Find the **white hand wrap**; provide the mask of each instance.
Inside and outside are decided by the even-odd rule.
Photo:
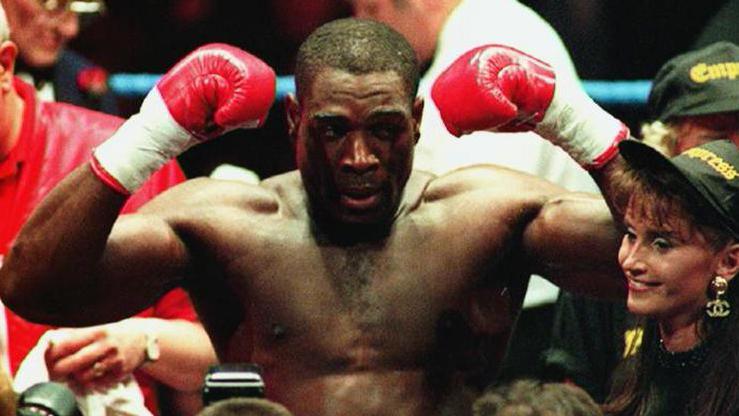
[[[155,172],[170,160],[198,142],[196,138],[177,123],[170,114],[157,88],[154,88],[145,98],[139,112],[131,117],[106,141],[96,148],[93,154],[100,167],[130,193],[134,192]]]
[[[617,144],[629,136],[628,128],[620,121],[602,109],[580,88],[560,88],[556,86],[552,101],[543,119],[536,127],[537,133],[554,144],[562,148],[583,167],[589,170],[601,168],[617,154]]]

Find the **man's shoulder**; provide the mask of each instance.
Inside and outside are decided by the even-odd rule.
[[[424,199],[428,201],[441,200],[475,192],[483,192],[496,193],[500,191],[514,195],[521,192],[531,186],[538,185],[546,181],[529,174],[502,166],[490,164],[480,164],[459,168],[434,178],[426,189]]]
[[[266,215],[278,213],[281,203],[280,198],[274,190],[259,184],[252,184],[234,180],[228,180],[200,177],[187,180],[169,189],[141,208],[140,212],[145,213],[155,212],[167,215],[172,214],[190,216],[194,213],[228,211],[232,213],[238,212],[244,214]]]
[[[299,171],[295,170],[289,172],[277,175],[269,178],[261,182],[260,186],[274,196],[280,205],[281,211],[285,216],[305,218],[307,214],[306,195],[304,191],[303,182]]]

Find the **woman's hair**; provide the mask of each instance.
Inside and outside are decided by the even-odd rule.
[[[739,326],[739,290],[735,282],[729,285],[725,298],[736,310],[727,317],[718,319],[709,318],[704,312],[698,326],[701,339],[708,342],[708,353],[693,382],[691,397],[687,401],[686,416],[733,416],[739,408]],[[717,250],[736,240],[721,223],[709,204],[695,194],[684,181],[672,174],[661,172],[633,170],[627,170],[623,179],[632,191],[628,207],[655,224],[668,225],[683,232],[697,232],[704,236],[713,249]],[[651,401],[656,399],[654,385],[658,347],[658,332],[656,322],[652,319],[642,319],[643,339],[635,357],[622,363],[607,403],[603,408],[605,413],[611,415],[642,415],[652,405]]]
[[[710,339],[707,356],[692,382],[691,396],[688,400],[684,415],[695,416],[734,416],[739,409],[739,355],[736,350],[739,343],[739,313],[735,312],[722,319],[701,318],[704,325],[703,336]],[[659,338],[656,320],[643,318],[639,324],[643,331],[643,338],[635,356],[623,361],[616,370],[612,389],[606,403],[602,408],[606,415],[614,415],[633,416],[644,415],[657,398],[655,394],[657,386],[653,384],[655,379]],[[736,306],[739,299],[737,287],[730,285],[727,294],[728,301]]]
[[[661,121],[658,120],[642,124],[641,129],[641,141],[651,146],[656,149],[661,153],[669,157],[674,156],[676,152],[677,140],[678,136],[675,128],[669,123],[664,123]]]
[[[698,232],[703,235],[711,246],[716,250],[723,247],[734,239],[731,232],[726,227],[713,207],[703,197],[699,195],[685,179],[671,172],[658,169],[637,169],[626,167],[619,179],[621,189],[628,190],[629,199],[627,207],[648,221],[659,226],[669,226],[673,229],[688,233]]]

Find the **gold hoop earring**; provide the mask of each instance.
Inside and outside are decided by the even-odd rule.
[[[728,281],[720,276],[715,276],[711,282],[711,286],[715,295],[715,298],[709,301],[706,305],[706,314],[712,318],[722,318],[728,316],[730,313],[730,303],[722,298],[728,288]]]

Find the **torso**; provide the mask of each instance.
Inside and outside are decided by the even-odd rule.
[[[307,218],[302,188],[296,174],[292,173],[263,184],[265,199],[225,204],[214,208],[211,204],[194,205],[186,216],[198,221],[173,222],[177,231],[191,238],[201,264],[218,264],[218,269],[198,268],[191,273],[192,297],[223,361],[247,361],[261,364],[269,397],[288,406],[297,415],[383,414],[404,415],[458,414],[468,411],[475,389],[490,379],[500,361],[527,282],[528,273],[516,247],[527,213],[525,199],[497,197],[503,186],[490,190],[488,196],[447,195],[446,190],[427,186],[430,178],[415,173],[405,191],[409,209],[401,212],[388,238],[378,242],[341,245],[317,241]]]

